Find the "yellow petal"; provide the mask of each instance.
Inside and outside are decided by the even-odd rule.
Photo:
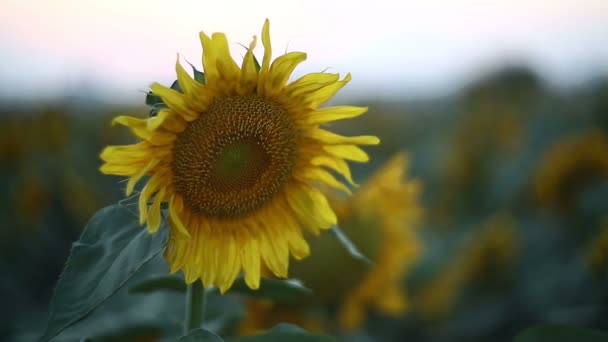
[[[307,136],[318,140],[328,144],[341,145],[377,145],[380,141],[378,137],[374,136],[357,136],[349,137],[340,135],[320,128],[315,128],[317,129],[309,130],[304,134]]]
[[[315,166],[325,166],[330,168],[342,175],[350,184],[354,186],[359,186],[353,181],[350,169],[347,163],[342,159],[324,155],[321,156],[317,156],[311,159],[311,164]]]
[[[239,93],[242,97],[253,92],[257,85],[258,75],[254,59],[253,51],[256,45],[257,39],[255,35],[245,55],[242,65],[241,78],[239,85]]]
[[[153,168],[157,165],[158,165],[159,161],[158,159],[152,159],[149,163],[136,174],[134,176],[130,177],[127,183],[126,190],[126,196],[130,196],[133,191],[135,186],[140,179],[144,176]]]
[[[257,91],[258,95],[262,96],[266,96],[266,80],[269,73],[270,63],[272,52],[269,31],[269,22],[266,18],[262,31],[262,41],[264,48],[264,54],[262,63],[258,78]]]
[[[349,160],[359,162],[365,162],[369,161],[369,156],[363,150],[356,146],[352,145],[326,145],[322,147],[324,150],[332,155]]]
[[[160,227],[161,219],[161,211],[160,207],[161,203],[165,200],[165,188],[161,188],[159,192],[156,193],[153,203],[149,210],[148,225],[148,233],[152,234],[156,233]]]
[[[218,69],[220,76],[225,80],[236,80],[239,78],[240,70],[238,66],[233,59],[230,54],[228,43],[226,37],[224,33],[212,33],[212,41],[213,47],[216,52],[216,65]]]
[[[144,224],[146,222],[148,213],[147,206],[148,201],[153,194],[156,193],[163,183],[163,181],[166,181],[164,174],[155,174],[150,178],[148,182],[144,187],[139,197],[139,204],[138,202],[140,217],[140,224]]]
[[[333,107],[329,107],[318,109],[310,113],[305,119],[307,123],[316,125],[338,120],[344,119],[348,119],[356,117],[361,115],[367,112],[368,108],[367,107],[345,106],[337,106]]]
[[[350,195],[352,194],[350,189],[344,184],[336,179],[335,177],[325,170],[320,168],[307,168],[296,171],[296,177],[304,182],[309,181],[319,181],[329,186],[342,191]]]
[[[181,133],[187,126],[186,122],[180,115],[173,111],[169,109],[163,109],[154,117],[149,118],[148,121],[147,128],[153,131],[157,130],[161,127],[172,133]]]
[[[150,144],[144,142],[139,143],[131,145],[113,146],[108,146],[101,152],[100,157],[103,161],[122,164],[123,163],[133,163],[134,159],[139,162],[149,157],[151,152]]]
[[[327,73],[311,73],[301,77],[295,81],[285,87],[286,91],[290,96],[294,97],[311,93],[331,84],[332,84],[339,80],[339,74]]]
[[[179,84],[186,96],[190,101],[189,105],[196,111],[201,112],[205,111],[211,103],[213,99],[213,97],[208,89],[190,76],[179,62],[179,56],[176,65],[176,70]]]
[[[315,108],[324,103],[331,98],[347,83],[351,80],[351,75],[347,74],[343,80],[335,82],[305,96],[308,102],[309,100],[311,108]]]
[[[183,208],[183,201],[181,195],[173,194],[169,201],[169,217],[171,221],[173,230],[171,232],[175,232],[178,238],[183,238],[187,239],[191,238],[190,234],[184,224],[180,218],[180,213]]]
[[[211,39],[204,32],[200,32],[200,36],[201,42],[203,49],[203,57],[202,61],[205,74],[206,83],[209,84],[214,85],[218,82],[219,78],[219,73],[216,62],[218,57],[217,52]]]
[[[221,293],[223,294],[231,287],[239,272],[241,264],[233,234],[230,234],[224,237],[223,256],[222,261],[223,267],[220,271],[220,275],[217,286],[218,286]]]
[[[267,82],[267,86],[271,87],[275,92],[283,88],[287,82],[293,71],[298,64],[306,60],[306,54],[301,52],[291,52],[277,58],[272,64],[270,68],[270,76]]]
[[[310,187],[309,185],[297,182],[292,182],[286,192],[287,201],[293,210],[299,215],[302,220],[311,220],[320,228],[326,229],[329,228],[337,223],[337,217],[329,205],[326,198],[318,189]]]
[[[118,164],[110,163],[103,164],[100,168],[100,170],[103,174],[110,175],[125,176],[129,177],[134,175],[138,173],[145,165],[142,161],[141,163],[133,163],[129,165],[122,165]]]
[[[272,53],[270,37],[269,30],[269,21],[270,20],[266,19],[263,26],[262,33],[262,41],[264,48],[264,52],[263,61],[261,67],[261,72],[265,72],[265,71],[269,70]]]
[[[195,120],[199,116],[196,111],[189,107],[188,102],[185,95],[175,90],[166,87],[158,83],[153,83],[150,87],[154,95],[159,96],[167,106],[172,109],[181,116],[185,120],[189,122]]]
[[[240,249],[241,256],[241,260],[245,274],[245,281],[249,288],[254,289],[258,289],[260,284],[260,254],[258,242],[255,238],[250,236],[246,236],[243,240],[243,248]]]

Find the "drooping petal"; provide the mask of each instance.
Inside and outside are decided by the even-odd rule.
[[[353,186],[357,186],[352,177],[350,169],[347,163],[341,158],[337,158],[332,156],[326,155],[319,155],[321,156],[316,156],[311,159],[310,163],[315,166],[325,166],[335,171],[341,175]]]
[[[130,177],[127,183],[126,190],[126,196],[130,196],[133,191],[135,186],[141,179],[144,176],[153,168],[157,165],[158,165],[159,161],[158,159],[153,159],[149,161],[149,163],[136,174],[134,176]]]
[[[324,150],[332,155],[349,160],[359,162],[365,162],[369,161],[369,157],[365,151],[354,145],[327,145],[323,146]]]
[[[191,107],[185,95],[173,89],[164,86],[158,83],[153,83],[150,87],[151,91],[156,95],[160,97],[163,101],[166,104],[177,113],[182,116],[183,119],[189,122],[195,120],[198,116],[197,112]]]
[[[254,35],[252,42],[251,42],[243,60],[242,66],[240,84],[239,82],[238,91],[239,95],[244,96],[252,93],[257,86],[258,76],[258,69],[257,71],[254,58],[253,51],[256,45],[257,39]]]
[[[306,122],[310,124],[317,125],[326,123],[338,120],[347,119],[353,118],[361,115],[367,112],[368,108],[367,107],[345,106],[336,106],[334,107],[327,107],[315,110],[310,113],[306,118]]]
[[[278,92],[284,87],[296,66],[305,60],[306,60],[306,54],[301,52],[291,52],[277,58],[271,65],[268,79],[267,80],[266,88],[269,96]]]
[[[331,98],[342,88],[351,80],[351,75],[348,73],[342,81],[337,81],[331,84],[310,93],[305,96],[307,100],[310,104],[311,108],[315,108],[324,103]]]
[[[377,145],[380,141],[378,137],[374,136],[358,136],[350,137],[344,136],[319,128],[314,128],[316,129],[309,130],[305,132],[305,136],[307,136],[320,141],[327,144],[338,145]]]
[[[306,95],[310,93],[314,92],[338,81],[339,79],[339,74],[327,73],[311,73],[301,77],[295,81],[285,87],[286,93],[293,97],[297,97],[301,95]]]

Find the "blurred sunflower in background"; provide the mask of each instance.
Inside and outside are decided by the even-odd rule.
[[[602,218],[598,232],[596,237],[589,243],[586,254],[586,262],[588,267],[595,276],[600,277],[607,274],[608,266],[608,214]]]
[[[126,126],[142,141],[132,145],[107,147],[101,154],[103,173],[129,177],[125,192],[130,195],[143,176],[150,176],[139,197],[140,223],[146,224],[150,233],[155,233],[161,225],[161,203],[168,202],[170,237],[165,253],[171,272],[183,270],[187,284],[200,279],[205,286],[217,286],[223,294],[243,269],[247,285],[254,289],[259,287],[262,266],[268,268],[276,277],[287,278],[290,253],[297,260],[310,255],[309,246],[303,236],[303,230],[316,234],[335,225],[338,219],[324,195],[312,184],[319,182],[331,187],[348,191],[348,187],[333,176],[329,169],[352,181],[346,160],[365,162],[370,158],[357,146],[379,144],[379,138],[372,136],[345,137],[319,127],[332,121],[359,116],[368,110],[364,107],[342,106],[319,108],[350,80],[350,74],[340,81],[338,74],[310,73],[287,85],[289,77],[296,66],[307,58],[304,52],[289,52],[272,62],[268,20],[261,31],[264,54],[261,67],[253,55],[256,38],[250,44],[240,68],[231,57],[224,33],[215,33],[210,37],[201,32],[204,74],[195,71],[195,78],[191,77],[178,62],[176,66],[179,89],[167,88],[155,82],[150,88],[167,106],[147,120],[123,115],[112,122]]]
[[[433,319],[442,318],[448,315],[457,303],[459,297],[468,285],[474,284],[487,287],[508,287],[513,268],[521,251],[521,240],[515,221],[510,214],[500,213],[491,217],[466,241],[462,245],[457,253],[448,264],[427,283],[420,288],[413,296],[415,300],[414,306],[416,314],[426,319]]]
[[[534,197],[542,207],[555,209],[563,213],[567,213],[575,209],[577,195],[587,186],[600,179],[608,180],[608,141],[604,133],[598,130],[588,132],[567,137],[553,145],[545,154],[539,164],[534,179]]]
[[[406,180],[408,156],[404,153],[398,153],[377,171],[350,197],[340,197],[334,193],[329,193],[330,201],[335,208],[342,230],[361,252],[372,260],[373,265],[366,267],[361,261],[354,259],[334,237],[326,235],[311,242],[311,257],[293,264],[290,276],[301,279],[306,286],[312,289],[314,298],[298,303],[270,303],[257,300],[247,301],[248,313],[240,328],[242,334],[269,329],[278,322],[295,322],[310,330],[335,328],[327,312],[327,308],[337,306],[337,329],[349,330],[361,327],[370,311],[391,316],[397,316],[405,313],[409,305],[403,282],[409,270],[418,259],[423,249],[417,236],[416,227],[420,221],[423,210],[419,203],[422,187],[420,180]]]

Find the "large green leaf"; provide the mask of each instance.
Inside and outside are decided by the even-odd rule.
[[[524,330],[515,337],[514,342],[542,342],[546,341],[557,342],[568,342],[572,341],[583,342],[599,342],[608,341],[608,332],[593,330],[570,325],[558,324],[542,324]]]
[[[316,335],[311,334],[296,325],[283,323],[276,326],[267,333],[240,337],[229,339],[226,341],[235,342],[281,342],[285,341],[296,342],[330,342],[336,340],[330,336]]]
[[[187,288],[184,278],[177,275],[160,275],[158,276],[153,276],[141,281],[130,287],[128,292],[131,294],[142,293],[148,293],[160,290],[163,290],[181,293],[185,293]]]
[[[221,337],[210,331],[203,329],[196,329],[191,331],[186,335],[179,338],[178,342],[220,342],[225,341]]]
[[[167,242],[167,229],[163,226],[157,234],[151,235],[137,223],[137,219],[126,207],[118,205],[113,205],[100,210],[90,221],[85,228],[79,240],[74,243],[64,270],[57,283],[51,302],[48,325],[40,341],[49,340],[71,325],[83,319],[124,285],[129,278],[141,267],[162,251]]]
[[[243,278],[239,276],[228,293],[239,293],[250,297],[270,299],[277,301],[285,301],[304,296],[309,296],[313,292],[308,288],[306,287],[298,281],[294,280],[285,280],[266,278],[261,278],[259,289],[255,290],[250,289],[246,284]]]

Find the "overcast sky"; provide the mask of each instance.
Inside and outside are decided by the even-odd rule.
[[[174,78],[174,61],[177,52],[199,66],[201,50],[197,32],[226,32],[234,57],[239,61],[244,51],[238,44],[248,44],[254,34],[259,36],[265,17],[271,20],[271,35],[275,56],[285,51],[303,51],[308,53],[308,60],[298,68],[294,76],[329,68],[334,72],[352,72],[353,80],[345,92],[356,95],[366,90],[371,97],[431,95],[449,90],[501,62],[524,62],[535,68],[551,81],[559,85],[575,84],[601,73],[608,74],[608,0],[412,1],[383,0],[355,1],[308,0],[304,1],[226,1],[54,0],[42,1],[2,0],[0,4],[0,57],[0,97],[49,97],[81,89],[98,90],[118,101],[141,101],[140,90],[146,90],[151,81],[170,83]]]

